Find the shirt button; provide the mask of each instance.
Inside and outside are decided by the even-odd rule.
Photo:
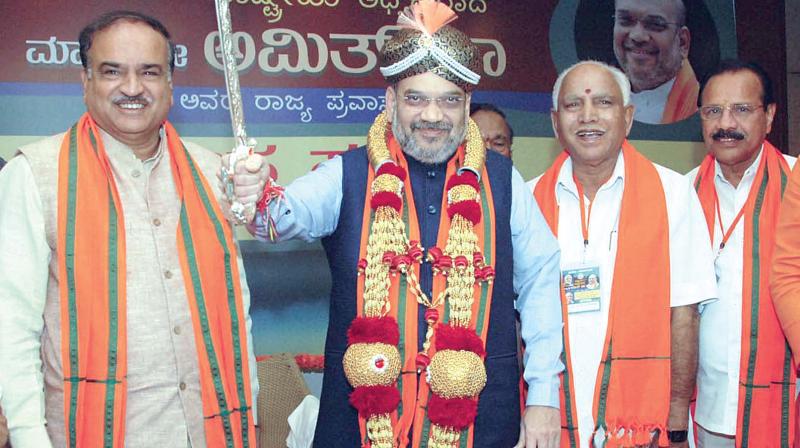
[[[164,270],[164,277],[167,279],[171,279],[173,275],[171,271],[170,270],[166,270],[165,272]]]
[[[436,176],[436,172],[434,171],[429,171],[428,170],[427,175],[430,178],[434,178]]]
[[[179,326],[175,326],[173,330],[174,334],[179,335],[181,334],[181,328]]]
[[[136,169],[131,172],[132,177],[137,178],[141,176],[141,171],[137,169]]]
[[[153,225],[157,227],[161,225],[161,223],[160,219],[156,218],[152,220],[153,224]]]
[[[182,382],[179,384],[179,388],[181,391],[185,391],[186,387],[186,383]]]
[[[427,210],[429,214],[433,214],[432,215],[437,213],[437,208],[433,205],[429,205]]]

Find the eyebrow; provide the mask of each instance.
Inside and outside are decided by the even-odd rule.
[[[137,69],[142,70],[154,69],[155,68],[162,70],[164,66],[162,64],[152,63],[147,63],[145,64],[141,64],[137,66]],[[123,67],[123,64],[118,62],[112,61],[104,61],[99,64],[99,68],[109,67],[112,68],[119,68]]]
[[[617,99],[617,96],[609,93],[601,92],[596,93],[589,95],[589,100],[592,101],[599,99]],[[580,101],[584,101],[587,97],[583,95],[572,94],[568,94],[563,97],[562,102]]]

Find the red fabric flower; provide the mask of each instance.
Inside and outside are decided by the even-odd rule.
[[[386,191],[382,191],[374,194],[371,199],[370,204],[372,209],[375,210],[382,206],[388,206],[393,208],[397,211],[400,212],[402,208],[402,200],[400,196],[394,193]]]
[[[373,415],[391,413],[397,409],[400,399],[400,395],[398,389],[394,386],[362,386],[354,389],[350,396],[349,402],[358,410],[360,416],[364,418],[368,418]]]
[[[462,430],[474,422],[477,412],[478,401],[472,398],[459,398],[447,399],[440,397],[436,394],[432,394],[428,406],[428,417],[431,422],[438,425],[452,427]]]
[[[463,216],[466,219],[470,221],[473,225],[477,225],[481,219],[482,210],[478,202],[470,200],[464,200],[448,205],[447,209],[448,215],[451,221],[456,214]]]
[[[405,181],[407,175],[405,170],[394,162],[389,162],[381,165],[376,173],[376,177],[385,174],[390,174],[398,177],[401,181]]]
[[[446,190],[449,190],[455,186],[460,185],[468,185],[473,187],[476,191],[480,191],[479,186],[478,179],[474,172],[468,170],[464,170],[461,174],[454,175],[449,178],[446,186]]]
[[[366,317],[358,317],[352,321],[348,331],[348,342],[350,345],[358,343],[383,343],[395,346],[399,344],[399,332],[398,325],[394,318],[390,317],[382,317],[378,318]]]
[[[485,356],[485,352],[483,343],[476,333],[472,330],[466,328],[456,327],[449,325],[439,325],[436,330],[436,351],[449,350],[466,350],[475,353],[481,357]]]

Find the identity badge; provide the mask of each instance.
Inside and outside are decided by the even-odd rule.
[[[567,302],[568,314],[587,312],[599,311],[601,307],[601,295],[602,288],[600,282],[599,265],[589,263],[574,267],[563,269],[561,273],[562,277],[562,285]]]

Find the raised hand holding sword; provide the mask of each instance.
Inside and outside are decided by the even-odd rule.
[[[225,196],[230,204],[231,220],[234,224],[251,224],[257,212],[264,213],[270,229],[270,238],[274,240],[276,236],[268,212],[267,205],[271,200],[280,198],[282,189],[269,178],[267,166],[262,157],[254,152],[256,141],[246,136],[244,111],[232,36],[229,0],[215,0],[216,13],[220,39],[220,46],[230,107],[231,122],[235,140],[235,146],[231,153],[223,156],[220,179]]]

